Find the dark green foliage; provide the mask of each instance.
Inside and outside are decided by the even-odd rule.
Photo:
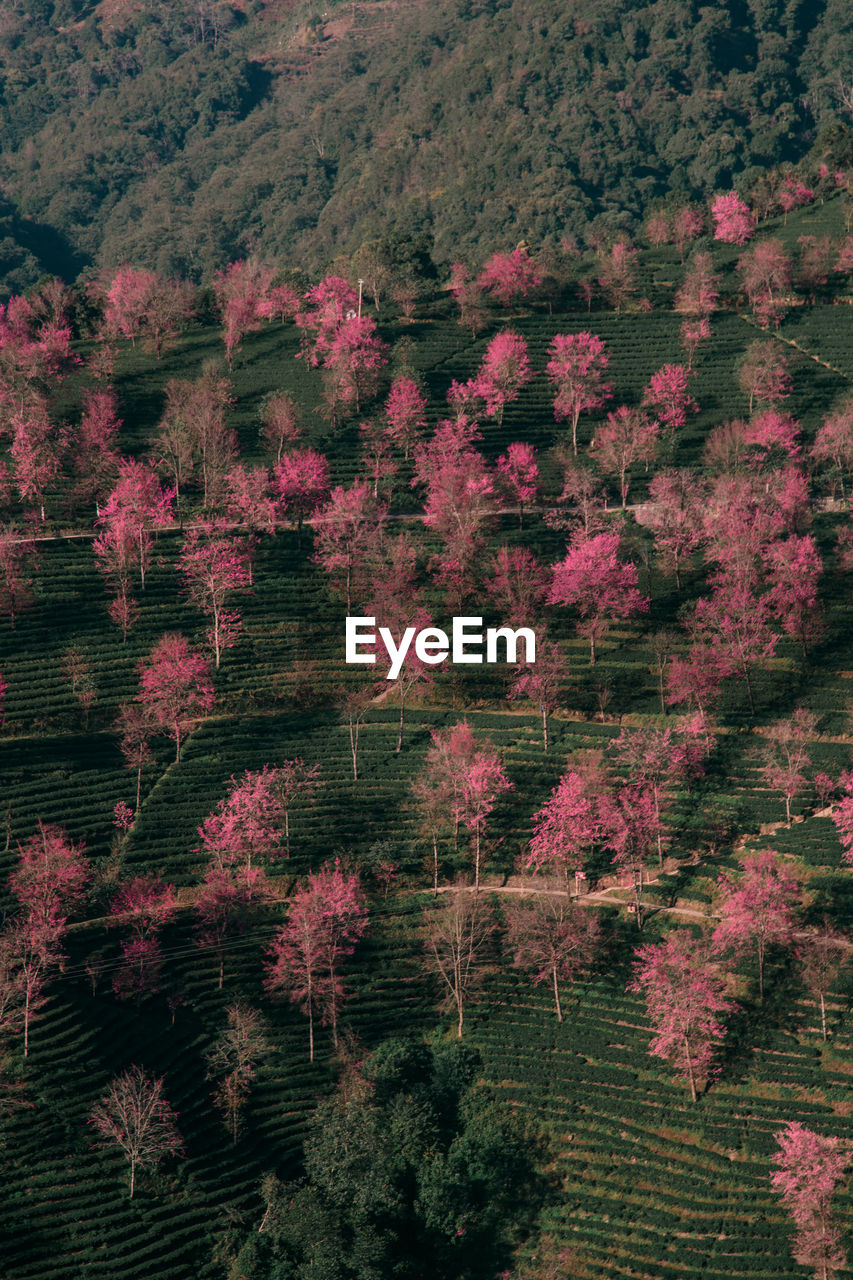
[[[268,1180],[263,1187],[268,1209],[262,1228],[268,1239],[263,1260],[254,1241],[241,1253],[235,1268],[256,1280],[292,1275],[293,1280],[418,1280],[439,1275],[445,1280],[493,1276],[515,1234],[539,1204],[545,1187],[534,1168],[543,1153],[531,1130],[474,1084],[480,1056],[466,1047],[397,1040],[383,1043],[360,1068],[351,1068],[336,1096],[318,1107],[305,1143],[305,1182],[286,1186]]]
[[[316,265],[384,237],[397,265],[422,277],[458,256],[482,258],[481,245],[555,244],[565,231],[584,235],[595,222],[611,231],[630,228],[653,199],[699,197],[806,154],[821,129],[815,157],[846,164],[846,114],[836,99],[837,75],[849,62],[853,25],[843,0],[827,5],[738,3],[724,8],[669,0],[600,0],[543,9],[537,0],[449,0],[388,6],[328,0],[321,18],[314,3],[230,5],[225,0],[98,6],[66,0],[61,3],[5,4],[0,34],[0,67],[6,87],[0,103],[4,189],[17,214],[36,223],[35,260],[47,258],[48,237],[62,237],[90,264],[114,268],[123,261],[199,279],[256,246],[287,263]],[[11,246],[4,287],[18,289],[38,266]]]

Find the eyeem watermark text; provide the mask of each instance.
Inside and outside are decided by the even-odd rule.
[[[386,651],[390,664],[386,679],[397,680],[414,640],[414,653],[424,664],[435,665],[449,659],[455,664],[508,663],[535,662],[536,637],[533,629],[522,627],[514,630],[506,627],[482,629],[483,617],[461,616],[453,618],[450,637],[444,629],[429,627],[419,630],[413,626],[406,628],[398,644],[389,628],[382,626],[378,627],[378,636]],[[375,616],[346,617],[345,658],[347,663],[371,664],[376,663],[377,633]],[[524,658],[518,658],[519,640],[524,640]],[[498,657],[498,643],[503,643],[503,657]],[[482,651],[485,640],[485,659]]]

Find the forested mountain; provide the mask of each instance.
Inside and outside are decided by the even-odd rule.
[[[253,248],[314,268],[380,234],[430,234],[437,263],[477,254],[477,247],[589,234],[594,223],[627,230],[654,199],[687,194],[699,197],[811,152],[842,160],[851,144],[837,90],[853,67],[853,17],[843,0],[742,0],[707,6],[692,0],[583,0],[553,5],[537,0],[327,0],[177,0],[165,6],[152,0],[7,0],[0,15],[0,131],[5,201],[0,269],[6,289],[21,289],[64,257],[64,274],[125,261],[199,279]]]

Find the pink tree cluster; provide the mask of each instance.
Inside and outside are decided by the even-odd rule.
[[[567,419],[572,423],[572,451],[577,455],[577,425],[581,413],[601,407],[611,395],[612,388],[604,380],[604,374],[609,362],[603,340],[589,331],[576,334],[555,336],[548,349],[549,360],[546,366],[546,374],[555,391],[554,412],[557,422]]]
[[[526,297],[542,283],[542,277],[535,264],[530,258],[525,247],[520,246],[510,253],[495,253],[487,261],[477,278],[477,284],[482,291],[492,295],[504,306],[508,306],[519,297]]]
[[[566,606],[575,610],[579,618],[577,631],[590,642],[590,666],[595,664],[596,648],[615,620],[628,618],[648,610],[648,601],[637,589],[637,570],[633,564],[621,561],[618,556],[620,538],[618,533],[598,533],[587,535],[582,530],[572,538],[566,557],[555,567],[548,599],[550,603]]]

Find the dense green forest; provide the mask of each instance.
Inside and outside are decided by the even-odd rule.
[[[757,180],[768,168],[809,156],[844,161],[850,149],[849,114],[838,97],[853,62],[853,19],[844,0],[737,0],[725,5],[702,5],[693,0],[594,0],[556,5],[533,0],[341,0],[264,3],[260,0],[176,0],[172,3],[66,0],[8,0],[0,17],[0,129],[3,175],[0,279],[13,291],[32,283],[43,269],[72,279],[82,268],[114,267],[123,261],[199,280],[250,250],[315,268],[384,234],[428,236],[437,263],[477,254],[481,245],[556,244],[565,233],[586,237],[599,225],[629,231],[652,200],[691,196]]]

